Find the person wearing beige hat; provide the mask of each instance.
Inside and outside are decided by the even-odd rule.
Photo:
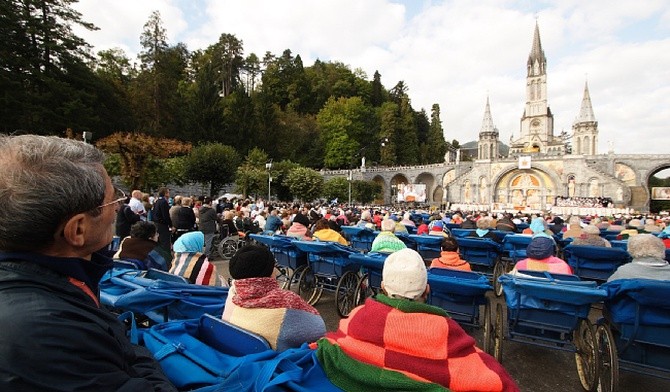
[[[424,260],[417,252],[411,249],[404,249],[391,254],[385,261],[382,272],[382,292],[353,310],[347,319],[342,320],[337,331],[327,333],[325,337],[317,342],[316,356],[329,380],[344,391],[380,390],[424,391],[445,388],[454,391],[519,391],[518,387],[502,366],[492,357],[476,347],[475,342],[443,309],[426,304],[429,288]]]
[[[582,229],[582,234],[578,237],[574,238],[571,245],[585,245],[590,246],[611,247],[611,243],[605,239],[600,236],[600,229],[594,225],[588,225]]]

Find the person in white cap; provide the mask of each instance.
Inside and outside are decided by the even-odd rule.
[[[429,292],[425,262],[415,250],[403,249],[391,254],[385,261],[382,273],[382,292],[353,310],[347,319],[342,320],[337,331],[327,333],[325,337],[317,342],[316,356],[325,373],[331,382],[345,391],[382,390],[424,391],[429,389],[443,387],[453,391],[519,391],[518,387],[502,366],[492,357],[475,346],[475,342],[456,322],[449,318],[444,310],[425,303]]]

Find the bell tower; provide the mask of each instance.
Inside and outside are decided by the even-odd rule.
[[[585,82],[584,92],[580,112],[574,122],[572,127],[573,131],[573,154],[590,155],[595,155],[599,152],[597,151],[598,139],[598,123],[595,118],[593,111],[590,95],[587,82]]]
[[[478,152],[478,159],[483,159],[494,160],[499,157],[498,150],[499,133],[493,122],[490,110],[489,98],[487,96],[485,111],[481,129],[479,133]]]

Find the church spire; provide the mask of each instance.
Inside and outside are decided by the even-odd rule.
[[[492,133],[498,133],[497,129],[494,125],[491,114],[490,109],[489,97],[487,96],[485,112],[484,115],[481,129],[480,130],[480,134],[489,132]]]
[[[584,91],[580,112],[578,116],[575,120],[575,123],[579,123],[594,122],[596,121],[592,106],[590,95],[588,87],[588,82],[585,82],[585,86]]]
[[[528,70],[528,76],[537,76],[545,74],[546,64],[546,58],[542,47],[540,38],[539,25],[537,21],[536,22],[533,41],[527,64]]]
[[[499,157],[498,139],[499,135],[498,130],[493,123],[490,108],[489,98],[487,95],[486,106],[482,126],[479,134],[478,149],[478,159],[484,159],[493,160]]]

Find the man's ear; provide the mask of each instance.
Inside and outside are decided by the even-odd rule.
[[[83,212],[74,216],[67,221],[64,226],[62,231],[65,241],[69,244],[74,247],[82,247],[85,243],[85,234],[88,222],[86,215]]]

